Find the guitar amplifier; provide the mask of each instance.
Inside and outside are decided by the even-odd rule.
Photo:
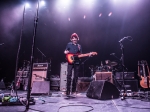
[[[112,72],[95,72],[94,76],[92,77],[96,80],[94,81],[99,80],[105,80],[110,82],[113,83],[113,81]]]
[[[31,85],[32,87],[32,83],[35,81],[45,81],[46,77],[47,79],[48,64],[49,63],[35,63],[33,64],[32,77]]]
[[[34,63],[33,66],[33,71],[47,71],[48,69],[48,63]]]
[[[124,79],[135,79],[135,73],[133,72],[124,72]],[[115,77],[117,80],[122,80],[123,78],[123,72],[116,72]]]
[[[125,88],[127,89],[125,90],[131,90],[133,92],[137,92],[138,90],[138,80],[134,79],[135,80],[131,79],[133,80],[124,80],[124,84],[129,86]],[[119,87],[123,85],[123,80],[117,80],[117,82],[121,85],[119,86],[120,85],[116,85],[117,87],[121,89],[121,87]]]

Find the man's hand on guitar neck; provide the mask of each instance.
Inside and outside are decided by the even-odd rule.
[[[65,50],[64,53],[67,54],[70,52],[67,50]]]
[[[92,54],[94,53],[90,52],[89,55],[89,57],[92,57]]]

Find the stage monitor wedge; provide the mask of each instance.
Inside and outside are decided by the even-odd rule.
[[[91,82],[90,87],[88,88],[86,96],[90,98],[102,100],[114,99],[119,98],[120,93],[118,89],[117,90],[116,86],[109,82],[104,80],[99,80]]]

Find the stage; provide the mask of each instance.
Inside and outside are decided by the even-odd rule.
[[[93,99],[86,97],[86,93],[78,93],[76,97],[67,97],[64,95],[59,91],[52,91],[51,90],[50,95],[40,95],[32,96],[31,94],[31,97],[33,97],[35,101],[35,105],[30,105],[29,108],[28,112],[150,112],[150,101],[141,101],[145,99],[137,96],[133,97],[125,97],[124,101],[123,99],[122,101],[121,98],[108,100],[101,100]],[[18,105],[14,106],[0,106],[0,108],[1,112],[21,112],[25,111],[26,107],[22,105]],[[27,91],[17,91],[18,93],[18,97],[22,97],[26,98]],[[10,94],[11,91],[9,90],[5,90],[3,91],[0,92],[6,94],[4,95]],[[15,92],[13,95],[15,96]]]

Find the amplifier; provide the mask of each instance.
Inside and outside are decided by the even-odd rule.
[[[133,72],[124,72],[124,79],[135,79],[135,73]],[[123,78],[123,72],[116,72],[115,77],[117,80],[122,80]]]
[[[34,63],[33,66],[32,74],[32,78],[31,87],[34,81],[45,81],[47,77],[48,65],[48,63]]]
[[[127,89],[125,90],[131,90],[133,92],[137,92],[138,90],[138,80],[134,79],[135,80],[124,80],[124,84],[130,86],[125,88]],[[117,80],[120,85],[121,87],[123,84],[123,80]],[[119,85],[115,85],[117,86],[121,89],[119,86]]]
[[[44,69],[44,71],[48,70],[48,63],[34,63],[33,66],[33,71],[43,71]]]
[[[110,82],[113,83],[112,72],[95,72],[94,76],[93,76],[96,82],[96,80],[105,80]]]
[[[92,78],[90,77],[78,77],[77,87],[77,91],[80,92],[86,92],[89,87],[90,83],[92,80]]]

